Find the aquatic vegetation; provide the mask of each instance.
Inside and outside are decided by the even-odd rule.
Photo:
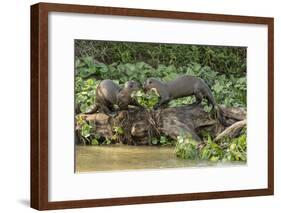
[[[176,156],[183,159],[188,159],[193,160],[198,159],[198,146],[197,148],[198,142],[194,141],[191,137],[185,137],[181,135],[177,138],[175,149]]]
[[[178,136],[176,143],[175,150],[176,155],[181,158],[195,160],[195,159],[208,160],[215,162],[220,161],[247,161],[247,151],[246,134],[245,130],[239,137],[235,138],[225,138],[218,142],[213,141],[209,134],[207,138],[204,142],[200,144],[187,136]]]

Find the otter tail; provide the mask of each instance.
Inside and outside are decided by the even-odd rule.
[[[209,87],[206,85],[207,89],[206,87],[207,99],[208,101],[212,106],[216,113],[216,116],[220,123],[225,126],[229,126],[228,125],[224,117],[223,112],[223,111],[219,105],[217,104],[215,99]]]
[[[219,105],[216,105],[216,114],[219,121],[222,125],[227,126],[228,126],[228,124],[225,119],[223,113],[223,111]]]

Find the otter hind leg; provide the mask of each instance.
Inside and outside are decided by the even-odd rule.
[[[107,106],[110,111],[113,112],[115,111],[114,105],[112,104],[111,104]]]
[[[101,107],[101,111],[106,114],[108,114],[112,113],[111,109],[109,108],[112,108],[105,105],[102,105]]]
[[[169,102],[170,100],[170,96],[169,95],[165,93],[164,95],[163,93],[159,101],[155,106],[154,104],[154,108],[153,106],[154,110],[155,110],[162,106],[166,106]]]
[[[216,106],[216,102],[215,104],[213,97],[207,96],[206,95],[207,102],[208,100],[208,105],[211,105],[212,108],[211,109],[212,112],[215,108]]]
[[[202,103],[204,96],[200,91],[197,92],[193,95],[195,95],[196,101],[195,100],[194,105],[198,105]]]

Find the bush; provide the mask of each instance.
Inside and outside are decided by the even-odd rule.
[[[246,71],[246,48],[236,47],[205,46],[201,45],[164,44],[150,43],[126,42],[98,41],[86,40],[75,40],[75,53],[77,58],[81,58],[90,57],[105,64],[111,64],[115,63],[122,64],[135,64],[139,62],[144,62],[155,68],[156,68],[161,64],[168,66],[172,65],[178,68],[192,63],[196,63],[202,66],[207,66],[219,73],[229,74],[233,74],[237,76],[244,76]]]

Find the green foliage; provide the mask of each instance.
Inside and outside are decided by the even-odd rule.
[[[114,132],[119,135],[123,135],[124,134],[124,130],[120,127],[118,126],[114,126],[113,129]]]
[[[103,144],[108,145],[112,143],[112,140],[108,138],[105,138],[104,142],[103,143]]]
[[[201,159],[205,160],[218,161],[222,159],[224,155],[223,149],[218,144],[213,142],[210,136],[208,136],[208,138],[206,142],[206,145],[200,150],[200,154],[199,154]]]
[[[177,137],[177,140],[175,150],[176,156],[183,159],[189,159],[191,160],[198,159],[198,155],[197,142],[195,141],[190,137],[185,136],[181,135]]]
[[[97,138],[94,138],[92,139],[90,144],[93,145],[99,145],[99,142]]]
[[[80,76],[76,76],[78,77],[75,77],[75,104],[79,111],[83,112],[84,113],[90,111],[95,101],[95,97],[96,87],[97,87],[99,82],[101,82],[93,78],[85,80]]]
[[[86,138],[88,138],[91,134],[91,132],[92,128],[90,124],[89,126],[89,124],[85,122],[82,126],[81,129],[81,135]]]
[[[168,137],[164,135],[160,136],[160,141],[159,139],[158,144],[162,146],[171,145],[175,145],[175,141],[169,137]]]
[[[85,120],[83,116],[84,115],[76,115],[76,129],[78,132],[78,136],[81,141],[85,144],[92,145],[96,145],[105,144],[107,145],[113,143],[111,142],[117,139],[117,135],[123,134],[123,132],[122,128],[118,127],[116,127],[114,128],[115,134],[112,138],[104,138],[100,137],[100,135],[95,134],[95,125],[91,122]]]
[[[168,144],[168,146],[171,145],[175,145],[175,140],[174,140],[171,138],[164,135],[161,135],[160,138],[155,138],[157,137],[152,138],[151,143],[153,145],[167,146]]]
[[[235,78],[232,76],[230,76],[230,79],[227,79],[225,75],[220,75],[222,76],[217,76],[214,84],[212,87],[212,89],[218,103],[225,103],[223,104],[227,106],[240,107],[245,107],[246,105],[246,77]]]
[[[120,136],[124,135],[124,131],[122,127],[116,126],[113,127],[113,132],[114,134],[111,138],[111,140],[118,141]]]
[[[246,161],[247,159],[247,147],[246,138],[246,134],[242,134],[240,137],[236,138],[235,138],[228,144],[224,158],[224,160],[231,161]]]
[[[195,97],[191,96],[188,97],[180,98],[170,101],[168,105],[170,107],[176,107],[178,106],[191,104],[195,102]]]
[[[97,137],[94,133],[93,135],[94,129],[95,128],[93,124],[85,120],[83,116],[82,115],[78,115],[74,118],[76,118],[76,128],[78,132],[78,135],[81,141],[85,144],[97,145],[98,143],[98,139],[97,141],[98,135]]]
[[[148,109],[152,109],[155,104],[159,101],[159,95],[153,90],[146,93],[145,93],[141,90],[137,91],[132,93],[132,97],[135,98],[140,105]]]
[[[246,70],[246,48],[236,47],[203,46],[199,45],[164,44],[150,43],[124,42],[101,41],[81,40],[75,40],[75,54],[78,59],[89,57],[93,58],[96,60],[105,64],[111,64],[115,63],[122,64],[135,64],[138,62],[144,62],[155,68],[162,64],[166,67],[170,65],[174,66],[177,68],[193,63],[199,64],[203,67],[207,66],[220,73],[231,74],[243,76]]]
[[[208,134],[206,141],[205,139],[203,148],[199,148],[198,143],[189,137],[180,135],[177,139],[176,144],[175,152],[177,156],[183,159],[188,159],[192,160],[196,159],[207,160],[215,162],[220,161],[247,161],[247,150],[246,135],[246,131],[237,138],[225,138],[220,141],[221,142],[215,143],[212,139]]]

